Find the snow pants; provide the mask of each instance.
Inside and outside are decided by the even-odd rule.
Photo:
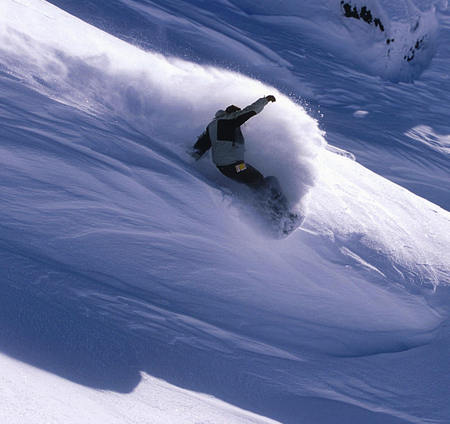
[[[217,166],[221,173],[230,178],[240,183],[245,184],[251,188],[257,190],[265,186],[265,180],[262,174],[255,168],[248,164],[244,162],[237,162],[232,164],[224,166]]]

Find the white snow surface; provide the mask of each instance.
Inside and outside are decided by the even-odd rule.
[[[131,396],[123,396],[119,394],[87,388],[67,381],[57,376],[18,362],[8,357],[0,355],[2,373],[0,377],[2,400],[0,415],[1,422],[11,424],[29,422],[55,424],[63,422],[67,424],[108,422],[113,424],[140,423],[156,424],[164,422],[203,423],[240,423],[251,424],[276,422],[238,409],[207,395],[191,392],[171,385],[159,379],[143,374],[141,383]]]
[[[312,23],[329,22],[351,41],[353,30],[338,11],[327,13],[332,2],[318,2],[292,14],[296,2],[217,2],[221,9],[201,10],[201,4],[118,1],[127,17],[140,10],[151,24],[173,26],[198,43],[205,57],[192,61],[135,46],[42,0],[3,0],[0,15],[1,220],[0,225],[0,256],[2,285],[0,349],[6,356],[0,356],[0,417],[5,422],[76,422],[72,400],[81,406],[81,422],[249,422],[324,423],[344,422],[385,423],[445,423],[449,415],[448,308],[450,277],[450,213],[432,201],[448,184],[448,132],[417,120],[415,126],[401,132],[401,145],[415,144],[422,161],[402,150],[389,171],[377,173],[380,157],[389,165],[391,152],[374,145],[373,169],[326,149],[329,138],[341,138],[337,128],[324,132],[298,99],[306,91],[332,108],[350,99],[346,107],[351,129],[378,116],[380,110],[341,88],[321,93],[295,76],[295,65],[267,47],[272,42],[240,32],[238,41],[231,25],[212,18],[231,10],[256,24],[268,23],[285,28],[278,42],[295,27],[310,33]],[[244,106],[269,93],[278,99],[245,125],[248,161],[267,175],[277,175],[293,208],[307,214],[304,226],[285,239],[272,239],[247,203],[248,193],[219,174],[208,158],[194,164],[185,153],[217,110],[232,103]],[[404,2],[404,8],[389,9],[387,2],[367,3],[384,18],[399,41],[415,15],[431,45],[414,70],[397,61],[389,68],[388,79],[415,79],[432,67],[439,29],[435,2]],[[230,60],[261,64],[262,73],[276,73],[272,85],[211,63],[214,42],[229,53]],[[359,64],[347,74],[374,87],[382,81],[371,76],[383,62],[376,58],[372,68]],[[397,184],[410,173],[425,186],[432,186],[428,200]],[[339,49],[324,34],[324,25],[310,39],[345,58],[353,48]],[[416,101],[407,84],[386,83],[388,104],[404,87],[404,95]],[[374,52],[384,41],[360,38]],[[214,20],[214,31],[191,18]],[[434,88],[418,81],[417,91]],[[397,183],[386,178],[394,167]]]

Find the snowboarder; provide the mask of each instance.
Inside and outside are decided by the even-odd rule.
[[[245,162],[244,158],[245,146],[245,141],[240,127],[249,119],[262,111],[265,106],[270,102],[275,102],[276,100],[273,94],[260,99],[243,109],[233,105],[228,106],[225,110],[220,110],[216,112],[215,117],[208,125],[205,131],[198,139],[193,148],[192,156],[197,160],[201,158],[211,147],[212,149],[212,158],[214,163],[221,173],[230,178],[238,182],[243,183],[253,189],[257,190],[265,186],[265,178],[257,169]]]
[[[245,141],[240,128],[246,121],[260,112],[270,102],[276,102],[274,95],[270,95],[259,99],[242,110],[234,105],[230,105],[224,110],[217,111],[214,118],[208,125],[193,147],[191,154],[197,161],[212,147],[212,160],[221,173],[237,182],[245,184],[257,193],[257,202],[259,206],[267,215],[274,230],[281,236],[287,236],[303,222],[303,216],[290,211],[288,202],[281,189],[277,179],[273,176],[264,177],[257,169],[245,162],[244,158],[245,146]]]

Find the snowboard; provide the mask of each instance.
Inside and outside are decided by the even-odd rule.
[[[270,232],[277,238],[284,238],[290,235],[295,230],[303,224],[304,217],[300,212],[292,211],[290,210],[288,202],[282,191],[279,183],[276,177],[270,176],[265,178],[265,186],[258,191],[257,196],[257,202],[263,218],[267,221]]]

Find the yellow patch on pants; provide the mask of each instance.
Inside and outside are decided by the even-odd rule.
[[[245,163],[244,162],[236,165],[235,166],[236,172],[239,173],[247,169],[247,167]]]

